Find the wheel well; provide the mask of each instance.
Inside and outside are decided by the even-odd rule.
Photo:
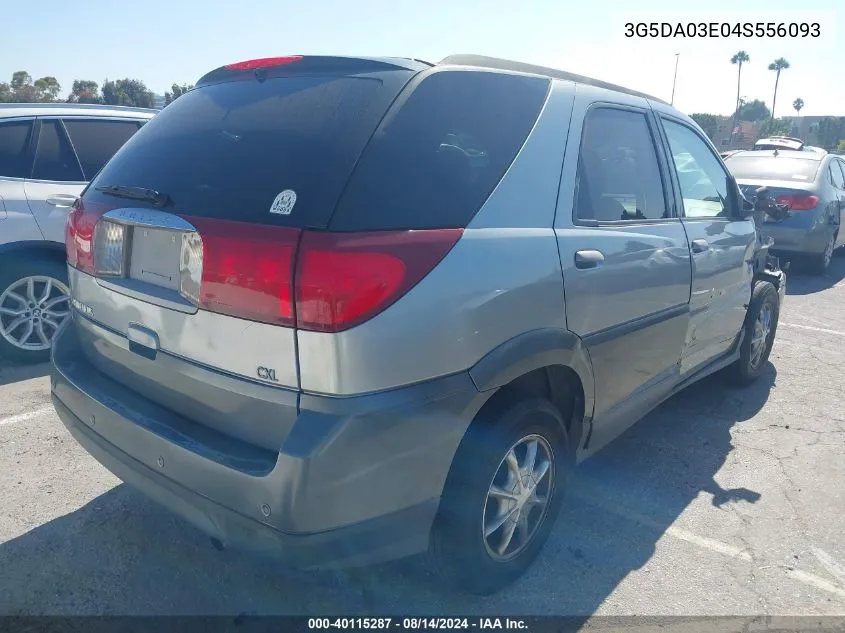
[[[62,264],[66,262],[66,255],[62,246],[52,242],[29,242],[25,244],[14,244],[10,247],[0,251],[0,261],[12,258],[17,259],[25,256],[46,258]]]
[[[562,365],[551,365],[533,370],[515,379],[499,388],[494,395],[489,398],[477,416],[482,419],[488,413],[498,410],[515,401],[530,397],[539,397],[549,400],[561,413],[573,452],[580,445],[583,433],[584,407],[584,393],[582,383],[577,373],[569,367]]]

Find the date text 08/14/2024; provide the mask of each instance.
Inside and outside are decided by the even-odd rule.
[[[333,618],[308,618],[308,630],[328,630],[332,629],[353,630],[446,630],[450,629],[467,630],[475,629],[482,630],[527,630],[528,626],[525,620],[517,618],[461,618],[411,617],[392,618],[384,617],[337,617]]]

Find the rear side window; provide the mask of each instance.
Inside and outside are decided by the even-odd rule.
[[[207,85],[182,95],[143,126],[105,166],[85,195],[95,200],[101,195],[94,187],[113,185],[150,188],[168,195],[174,204],[170,211],[194,216],[283,226],[324,228],[358,157],[399,89],[386,87],[381,79],[369,76],[295,75],[259,81],[253,78]],[[133,206],[145,206],[133,200]]]
[[[87,179],[93,178],[115,153],[139,128],[138,123],[130,121],[119,121],[76,119],[65,119],[64,124],[82,167],[84,175]]]
[[[15,121],[11,122],[0,123],[0,177],[24,178],[29,177],[31,166],[28,151],[32,129],[32,121]]]
[[[845,180],[843,176],[842,170],[839,168],[838,161],[832,159],[829,166],[831,181],[834,186],[839,189],[845,189]]]
[[[83,176],[75,155],[66,137],[59,121],[53,120],[45,120],[41,124],[32,178],[36,179],[54,181],[79,182],[84,180]]]
[[[777,156],[770,154],[763,156],[751,154],[741,154],[732,156],[725,160],[726,165],[735,178],[739,180],[747,179],[752,180],[783,180],[810,183],[814,181],[821,162],[818,157],[812,158],[789,156],[781,154]]]
[[[600,222],[636,221],[671,218],[671,211],[666,202],[653,138],[644,112],[599,107],[589,111],[584,122],[576,180],[575,217],[579,221]]]
[[[466,226],[499,182],[519,151],[533,126],[545,101],[550,82],[542,78],[474,71],[443,71],[430,74],[403,97],[387,115],[361,157],[330,225],[331,229],[339,231],[427,229]]]

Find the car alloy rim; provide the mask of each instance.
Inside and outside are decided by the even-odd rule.
[[[513,559],[527,548],[546,516],[554,489],[554,453],[548,441],[540,435],[533,434],[522,438],[509,449],[500,463],[488,488],[482,516],[482,535],[488,555],[498,562]]]
[[[48,276],[35,275],[22,278],[14,282],[0,294],[0,335],[14,347],[28,351],[42,351],[50,348],[53,338],[60,327],[70,314],[68,298],[69,294],[67,286],[58,280]]]
[[[751,346],[751,366],[756,369],[759,365],[763,357],[767,346],[772,324],[773,310],[771,305],[767,302],[761,308],[755,323]]]

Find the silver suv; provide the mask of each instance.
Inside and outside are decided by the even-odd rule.
[[[17,361],[34,362],[48,360],[53,336],[69,312],[64,246],[64,233],[66,218],[72,204],[85,186],[121,145],[137,131],[157,111],[122,107],[70,104],[0,104],[0,354]]]
[[[404,59],[285,57],[235,63],[210,72],[129,141],[86,189],[69,218],[67,242],[74,315],[53,346],[52,394],[56,411],[75,438],[111,471],[208,533],[216,544],[249,547],[304,567],[361,565],[427,551],[438,570],[467,591],[492,593],[517,578],[538,554],[562,505],[568,471],[681,388],[721,368],[743,383],[763,372],[775,334],[785,279],[759,242],[751,210],[712,145],[696,124],[661,101],[615,86],[553,70],[476,56],[458,56],[435,65]],[[678,178],[674,156],[707,175],[689,192]]]

